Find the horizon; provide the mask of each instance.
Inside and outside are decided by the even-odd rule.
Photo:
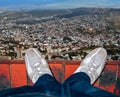
[[[120,8],[120,0],[0,0],[0,9],[67,9],[74,8],[87,7],[94,8],[92,7],[99,8]]]

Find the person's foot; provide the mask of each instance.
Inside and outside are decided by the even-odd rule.
[[[85,57],[85,58],[81,63],[80,65],[74,73],[81,72],[83,72],[87,74],[90,78],[91,84],[93,84],[100,75],[105,65],[106,61],[107,53],[105,49],[103,48],[97,48],[95,49]]]
[[[40,76],[44,74],[48,74],[52,75],[52,73],[47,62],[46,61],[42,56],[42,55],[38,50],[34,48],[31,48],[27,50],[25,54],[25,59],[26,67],[28,75],[34,84],[36,82]]]

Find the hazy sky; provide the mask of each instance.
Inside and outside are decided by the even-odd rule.
[[[0,8],[24,8],[22,9],[31,8],[40,8],[45,9],[43,8],[47,9],[52,8],[50,9],[54,9],[58,8],[56,9],[66,8],[70,8],[85,7],[101,7],[116,8],[120,8],[120,0],[0,0]]]

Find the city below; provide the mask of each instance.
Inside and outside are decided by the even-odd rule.
[[[0,10],[0,60],[5,59],[24,59],[25,52],[27,48],[33,47],[38,49],[43,55],[47,60],[57,59],[62,60],[80,60],[84,58],[92,49],[99,47],[103,47],[107,50],[108,54],[108,60],[120,60],[120,9],[104,8],[75,8],[77,9],[55,10],[4,10]]]

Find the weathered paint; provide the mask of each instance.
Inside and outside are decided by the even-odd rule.
[[[12,87],[11,86],[11,80],[10,77],[11,79],[10,70],[10,65],[8,64],[0,64],[0,90],[8,88]]]
[[[27,85],[27,78],[26,69],[24,64],[17,64],[13,63],[15,64],[11,64],[11,70],[12,78],[11,76],[12,83],[12,87],[18,87],[23,85]]]
[[[0,74],[1,80],[0,80],[3,86],[6,86],[4,87],[0,87],[1,90],[7,88],[12,87],[16,87],[26,85],[33,85],[31,81],[28,77],[26,71],[25,64],[24,60],[0,60]],[[102,74],[99,79],[95,82],[94,86],[96,86],[116,94],[120,96],[120,61],[109,61],[107,62]],[[56,79],[60,82],[62,82],[72,74],[76,70],[80,63],[80,61],[72,61],[56,60],[51,60],[53,61],[48,61],[48,62],[53,73]]]

